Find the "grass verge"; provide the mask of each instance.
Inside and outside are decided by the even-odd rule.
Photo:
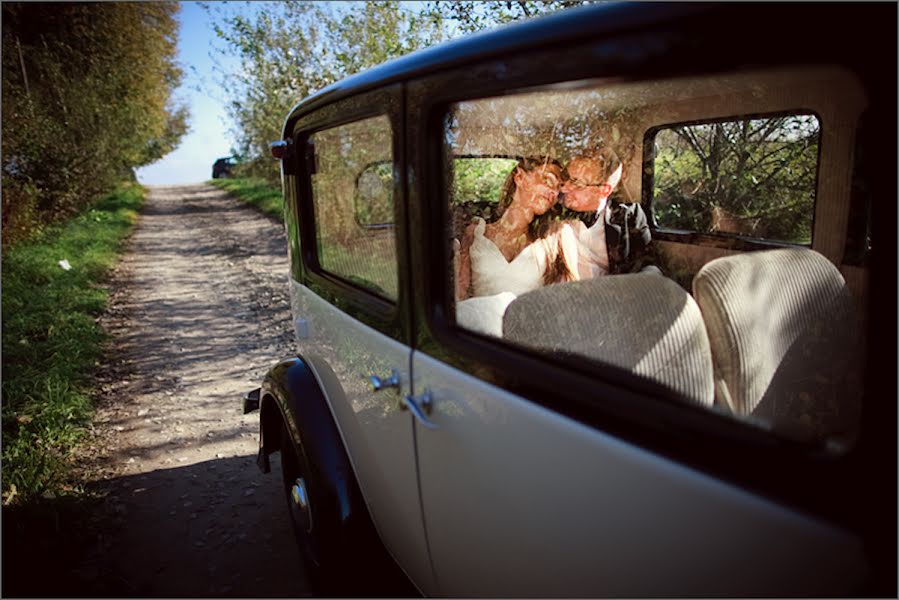
[[[208,182],[231,193],[241,200],[255,206],[265,213],[283,222],[283,198],[281,189],[263,179],[251,178],[238,178],[234,179],[216,179]]]
[[[36,500],[78,495],[81,491],[72,477],[73,453],[94,411],[91,398],[91,375],[101,356],[105,335],[96,320],[107,304],[107,291],[100,286],[121,253],[123,241],[135,222],[145,194],[141,186],[129,183],[103,198],[86,211],[67,222],[49,228],[37,237],[9,248],[3,259],[2,282],[3,327],[2,331],[3,405],[2,497],[4,507],[28,504]]]

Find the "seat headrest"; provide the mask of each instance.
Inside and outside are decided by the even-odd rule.
[[[756,416],[788,434],[802,438],[818,437],[852,429],[857,418],[861,392],[858,376],[858,321],[849,290],[839,270],[821,254],[806,248],[791,248],[747,253],[716,259],[706,264],[693,279],[693,293],[706,322],[718,381],[719,399],[737,414]]]

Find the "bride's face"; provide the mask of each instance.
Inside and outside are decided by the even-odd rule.
[[[556,164],[547,164],[528,172],[519,168],[516,172],[515,178],[516,188],[516,195],[522,204],[530,208],[535,215],[542,215],[556,203],[561,185],[562,171]]]

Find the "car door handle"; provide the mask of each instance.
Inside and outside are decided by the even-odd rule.
[[[376,375],[371,375],[369,378],[373,392],[377,392],[387,388],[400,388],[400,377],[397,369],[393,369],[390,376],[383,379]]]
[[[427,417],[425,413],[430,413],[432,405],[431,391],[426,388],[422,395],[418,399],[410,395],[404,395],[401,407],[409,410],[420,424],[429,429],[436,429],[439,427]]]

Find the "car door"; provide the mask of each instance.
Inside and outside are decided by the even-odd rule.
[[[292,252],[301,256],[299,277],[293,279],[291,296],[299,354],[311,366],[327,398],[375,526],[389,552],[423,590],[431,590],[431,575],[418,496],[412,417],[401,409],[400,397],[409,393],[410,339],[403,194],[402,182],[396,177],[403,165],[400,89],[394,86],[328,104],[298,118],[293,129],[298,164],[297,209],[299,238],[291,236]]]
[[[870,530],[858,520],[864,509],[857,494],[835,496],[832,491],[854,486],[889,494],[875,476],[858,479],[852,469],[875,457],[871,437],[827,450],[782,437],[767,423],[727,414],[717,397],[705,324],[688,291],[653,275],[640,275],[639,288],[672,294],[673,304],[635,295],[592,308],[602,312],[610,330],[589,333],[628,353],[634,346],[663,347],[689,312],[696,336],[665,357],[678,367],[670,378],[621,367],[616,358],[598,359],[561,346],[550,354],[464,326],[454,316],[454,258],[461,237],[453,221],[460,204],[462,159],[560,154],[569,159],[597,138],[591,122],[603,125],[602,143],[617,143],[626,175],[620,192],[636,203],[645,195],[643,131],[636,127],[648,107],[679,99],[706,103],[710,120],[731,115],[734,98],[744,98],[737,82],[747,61],[760,66],[761,74],[743,90],[751,97],[776,99],[779,87],[764,82],[773,72],[810,59],[803,49],[819,38],[786,27],[802,10],[773,8],[765,23],[780,23],[784,31],[772,35],[778,42],[750,55],[733,24],[748,15],[740,9],[703,11],[666,7],[618,6],[575,11],[479,40],[482,59],[460,44],[453,66],[409,84],[410,196],[417,341],[412,359],[419,478],[427,537],[439,594],[451,596],[601,596],[815,594],[857,593],[870,579]],[[708,365],[695,393],[678,386],[694,352]],[[863,50],[849,60],[828,52],[815,59],[824,65],[859,66]],[[825,31],[841,29],[834,10],[817,22]],[[533,323],[537,330],[567,305],[557,304]],[[869,416],[887,407],[874,405],[869,386],[863,401]],[[643,337],[661,319],[663,332],[647,346]],[[851,134],[834,151],[852,157]],[[797,90],[797,114],[807,107]],[[708,83],[722,86],[703,96]],[[502,188],[502,178],[483,188]]]

